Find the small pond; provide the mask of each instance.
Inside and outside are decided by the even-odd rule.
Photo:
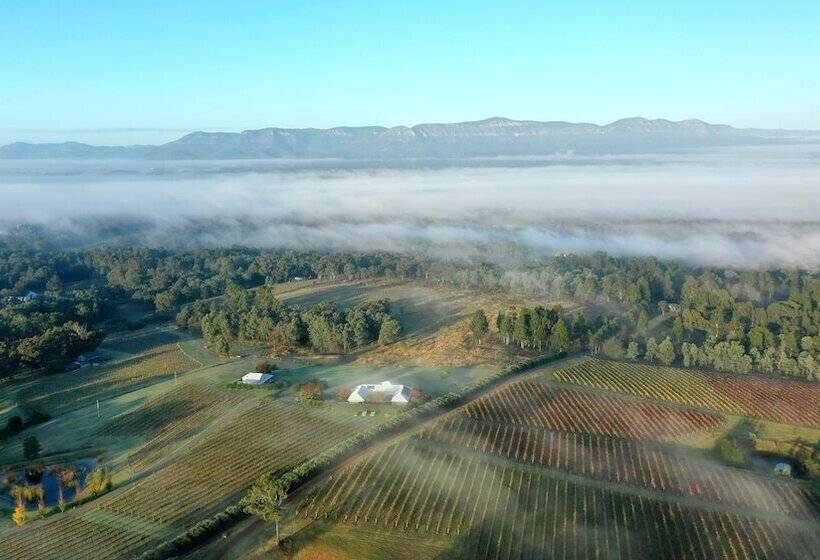
[[[80,487],[84,484],[87,476],[97,468],[97,460],[93,458],[86,458],[64,463],[42,465],[40,472],[29,469],[21,469],[0,474],[0,503],[13,506],[14,501],[10,493],[12,485],[34,485],[41,484],[44,491],[44,500],[47,507],[56,505],[58,501],[58,474],[61,469],[70,468],[74,470]],[[69,502],[73,500],[78,490],[74,487],[70,487],[63,490],[64,501]]]

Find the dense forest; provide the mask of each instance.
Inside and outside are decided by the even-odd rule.
[[[385,301],[345,312],[328,303],[309,310],[288,309],[264,287],[296,279],[348,280],[374,278],[414,279],[421,282],[487,291],[520,293],[551,300],[583,302],[606,309],[593,320],[568,316],[564,325],[574,345],[615,358],[679,364],[742,373],[753,371],[816,379],[820,365],[820,276],[812,271],[708,269],[649,258],[615,257],[601,253],[533,259],[525,266],[507,266],[394,254],[242,249],[218,249],[191,251],[115,247],[73,251],[54,251],[19,247],[0,249],[0,375],[8,376],[25,369],[55,371],[98,343],[102,334],[94,328],[108,316],[114,302],[133,301],[149,304],[158,315],[176,316],[183,327],[200,329],[209,342],[223,349],[238,340],[258,340],[281,346],[308,345],[320,351],[336,352],[399,336]],[[497,325],[503,336],[525,346],[544,346],[543,327],[556,321],[539,310],[509,310],[507,321]],[[218,305],[202,301],[225,294]]]

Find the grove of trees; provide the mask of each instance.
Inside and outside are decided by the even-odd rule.
[[[343,353],[374,343],[387,344],[395,341],[401,333],[400,323],[390,313],[390,303],[386,300],[362,302],[346,310],[342,310],[334,302],[321,302],[306,310],[285,305],[277,299],[272,284],[253,289],[246,289],[231,283],[221,300],[208,303],[200,302],[183,308],[177,316],[177,324],[182,328],[200,330],[207,344],[225,354],[234,341],[259,342],[271,345],[275,352],[283,353],[295,348],[305,346],[322,353]]]

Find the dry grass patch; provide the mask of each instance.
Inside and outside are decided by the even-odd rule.
[[[492,336],[488,336],[479,346],[470,334],[468,327],[468,320],[464,319],[452,325],[441,328],[431,336],[422,338],[410,337],[389,345],[364,354],[359,360],[360,363],[370,364],[393,363],[409,363],[438,367],[466,367],[480,365],[500,365],[523,353],[514,345],[505,345]]]

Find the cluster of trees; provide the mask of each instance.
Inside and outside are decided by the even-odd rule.
[[[777,273],[736,273],[726,270],[722,274],[706,271],[697,276],[686,276],[679,292],[680,302],[672,305],[663,300],[657,302],[655,316],[643,305],[624,312],[612,336],[601,345],[602,352],[613,358],[641,359],[668,364],[675,362],[688,367],[700,367],[735,373],[776,373],[813,379],[820,375],[820,350],[817,339],[820,328],[820,281],[812,274],[799,272]]]
[[[170,312],[187,303],[220,295],[231,285],[249,288],[266,284],[286,282],[296,278],[309,279],[362,279],[380,277],[415,278],[420,276],[419,264],[413,258],[386,253],[343,253],[312,251],[266,250],[233,248],[192,251],[175,251],[152,249],[105,248],[87,252],[86,260],[91,268],[106,279],[109,285],[123,289],[135,299],[152,303],[159,312]]]
[[[103,290],[92,288],[64,293],[46,292],[29,301],[7,300],[0,310],[0,378],[9,377],[23,370],[38,370],[47,373],[64,370],[65,365],[75,360],[78,356],[97,347],[104,334],[87,326],[104,315],[109,306]]]
[[[506,344],[514,343],[520,345],[521,348],[536,348],[540,351],[546,348],[553,352],[565,352],[571,348],[571,335],[566,323],[560,312],[560,308],[547,309],[540,306],[532,308],[522,307],[499,313],[496,319],[496,326],[500,335],[504,338]]]
[[[314,251],[227,249],[176,251],[160,249],[113,247],[73,251],[57,251],[39,248],[43,243],[12,243],[7,240],[0,245],[0,379],[28,369],[47,372],[60,371],[78,356],[95,348],[104,335],[90,326],[109,318],[116,302],[135,301],[150,304],[159,315],[174,312],[186,304],[222,295],[226,291],[257,287],[298,278],[359,279],[380,277],[419,278],[422,273],[421,260],[385,253],[333,253]],[[285,346],[302,343],[301,337],[309,335],[297,312],[294,324],[274,319],[276,328],[271,332],[271,313],[257,305],[257,313],[243,317],[241,333],[235,332],[233,338],[253,340],[272,335]],[[354,334],[326,337],[327,346],[347,349],[362,343],[363,337],[370,342],[382,334],[385,342],[397,338],[400,330],[396,321],[388,321],[383,331],[369,336],[374,323],[367,317],[365,327],[353,325]],[[226,334],[215,341],[224,350],[237,326],[226,327],[221,317],[212,317],[214,324],[209,330]],[[29,291],[37,291],[37,298],[25,301],[23,297]]]
[[[318,352],[331,353],[347,352],[372,343],[388,344],[397,340],[401,332],[400,323],[390,313],[390,306],[387,300],[362,302],[344,311],[332,302],[322,302],[304,311],[298,308],[285,305],[276,298],[274,286],[266,285],[256,289],[247,289],[231,284],[220,301],[200,302],[184,307],[177,316],[177,323],[181,328],[201,330],[206,342],[219,352],[227,353],[233,341],[261,342],[272,346],[275,352],[284,353],[294,348],[308,346]]]
[[[401,334],[401,326],[398,320],[390,315],[390,307],[388,299],[360,303],[346,311],[342,311],[332,302],[320,303],[303,313],[302,318],[307,328],[308,338],[311,347],[320,352],[334,353],[345,352],[376,342],[381,345],[388,344],[396,341]]]
[[[27,504],[32,501],[37,502],[38,517],[43,518],[46,512],[44,491],[42,485],[12,485],[10,492],[15,504],[14,510],[12,514],[12,520],[16,526],[22,525],[26,523],[27,519]]]
[[[24,249],[5,240],[0,242],[0,299],[23,295],[30,290],[41,292],[51,290],[58,291],[68,284],[86,281],[93,281],[110,289],[112,297],[120,296],[152,304],[157,311],[164,313],[175,311],[184,304],[221,295],[231,283],[248,288],[270,283],[286,282],[297,278],[308,279],[351,280],[381,277],[396,278],[421,278],[427,259],[381,252],[369,253],[246,249],[248,248],[206,249],[193,251],[143,248],[111,247],[72,251],[55,251],[39,249],[37,244],[30,244]]]
[[[629,306],[643,304],[648,306],[663,299],[674,300],[677,287],[683,282],[687,268],[675,263],[661,262],[652,258],[614,257],[601,252],[588,255],[560,255],[539,260],[530,256],[524,260],[529,264],[525,267],[512,269],[489,263],[472,264],[435,261],[425,262],[423,266],[425,277],[444,284],[473,289],[521,293],[561,300],[592,301],[603,300],[620,303]]]
[[[790,270],[779,279],[763,274],[749,277],[749,281],[740,292],[737,285],[728,287],[724,279],[709,271],[700,276],[687,278],[681,290],[681,309],[677,330],[683,332],[675,337],[684,364],[742,373],[753,370],[812,378],[820,374],[820,357],[815,342],[820,326],[820,280],[815,277]]]
[[[23,295],[30,291],[45,292],[45,291],[60,292],[65,284],[83,281],[91,278],[93,271],[85,263],[81,253],[75,252],[10,249],[0,246],[0,300]]]
[[[814,337],[805,336],[801,338],[799,350],[790,352],[781,344],[779,348],[773,345],[765,348],[762,353],[757,347],[747,348],[738,340],[716,342],[710,339],[699,345],[685,342],[681,346],[682,361],[685,366],[710,367],[722,371],[745,373],[754,370],[764,373],[774,373],[816,379],[820,373],[820,363],[817,358]]]

